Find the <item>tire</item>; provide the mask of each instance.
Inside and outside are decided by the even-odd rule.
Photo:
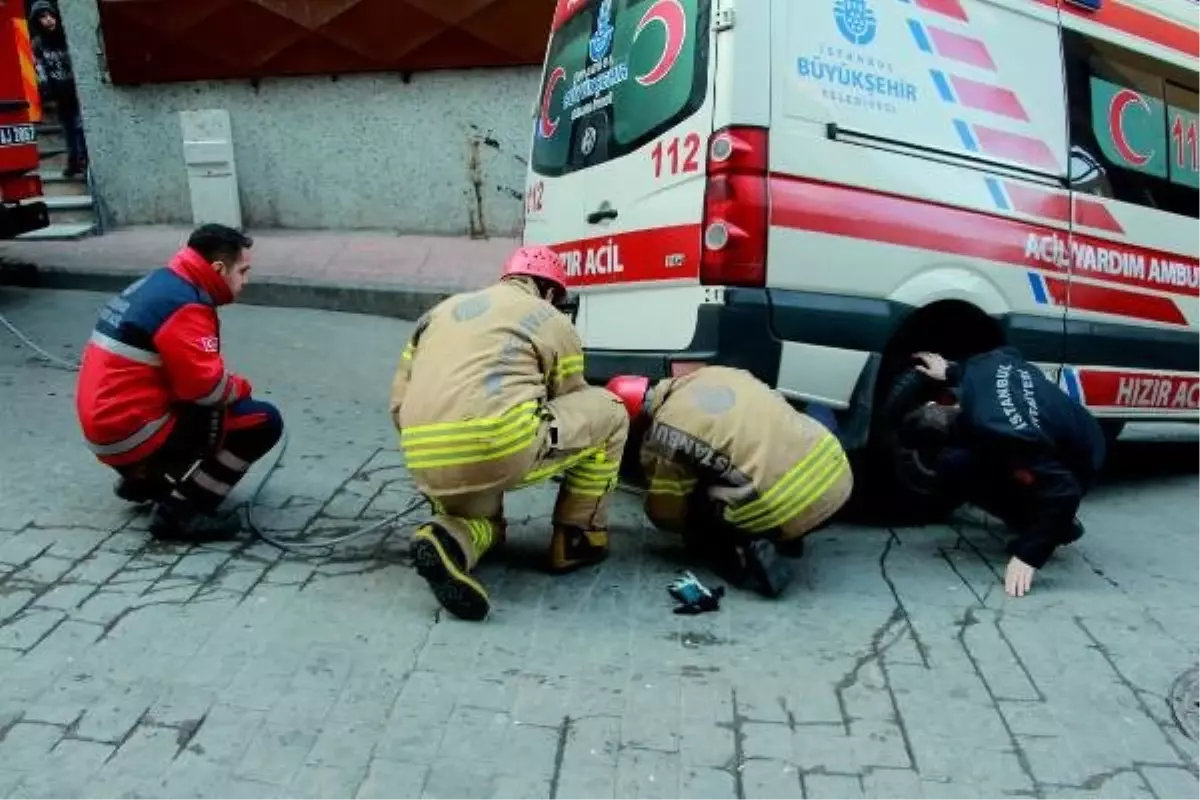
[[[1126,425],[1126,421],[1116,420],[1099,420],[1100,427],[1105,439],[1106,446],[1111,449],[1118,440]]]
[[[925,471],[925,480],[916,480],[915,476],[922,474],[916,454],[900,445],[899,426],[907,414],[927,402],[938,399],[943,390],[913,368],[888,371],[891,380],[881,388],[872,423],[871,437],[867,447],[857,455],[855,496],[851,505],[857,515],[879,524],[906,525],[930,524],[943,520],[961,504],[938,489],[933,475]]]

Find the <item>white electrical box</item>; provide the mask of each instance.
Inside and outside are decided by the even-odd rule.
[[[184,158],[190,193],[193,219],[196,225],[214,222],[241,229],[242,217],[229,113],[222,109],[180,111]]]

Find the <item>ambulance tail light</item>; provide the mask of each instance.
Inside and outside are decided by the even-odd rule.
[[[755,127],[729,127],[716,132],[710,137],[707,158],[707,180],[705,196],[700,280],[702,284],[711,285],[761,287],[765,285],[768,224],[768,130]]]

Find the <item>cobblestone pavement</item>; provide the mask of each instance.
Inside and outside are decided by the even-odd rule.
[[[998,531],[976,518],[948,527],[887,530],[840,526],[812,538],[794,590],[777,603],[732,591],[718,614],[674,616],[664,586],[680,564],[678,547],[642,524],[634,498],[622,495],[614,517],[614,556],[601,567],[555,579],[535,569],[546,538],[551,489],[529,490],[509,502],[511,544],[482,574],[493,590],[496,611],[483,625],[445,617],[407,564],[407,527],[326,554],[299,558],[254,541],[194,548],[150,544],[141,517],[112,497],[109,474],[83,450],[72,412],[72,375],[38,365],[0,330],[0,795],[20,797],[495,797],[1000,797],[1197,797],[1196,745],[1175,724],[1165,699],[1174,678],[1198,662],[1197,432],[1187,427],[1121,446],[1110,478],[1084,506],[1090,533],[1039,574],[1032,596],[1006,600],[998,578],[1004,559]],[[280,469],[263,493],[262,521],[282,537],[343,530],[401,509],[411,496],[385,412],[387,386],[408,325],[399,321],[307,311],[235,307],[224,316],[228,355],[285,414],[292,439]],[[99,294],[2,292],[0,311],[56,353],[69,354],[86,336]],[[259,467],[238,491],[245,498],[264,471]]]

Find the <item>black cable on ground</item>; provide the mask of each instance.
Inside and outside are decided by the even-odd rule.
[[[287,448],[288,438],[286,430],[277,446],[271,466],[248,500],[236,508],[244,508],[247,527],[258,538],[282,550],[299,554],[311,550],[327,549],[366,535],[406,517],[427,503],[426,499],[419,495],[404,509],[369,525],[346,533],[317,541],[309,540],[293,542],[286,542],[269,534],[258,525],[254,518],[254,513],[260,494],[279,466]],[[74,372],[80,370],[80,364],[51,354],[28,337],[0,313],[0,325],[7,329],[16,339],[54,367]]]
[[[276,450],[273,462],[251,496],[243,505],[246,510],[247,527],[260,539],[282,550],[299,553],[332,547],[366,535],[406,517],[423,506],[427,505],[427,500],[418,494],[404,509],[369,525],[346,533],[317,540],[308,539],[295,542],[286,542],[269,534],[258,525],[254,518],[254,511],[258,504],[259,495],[279,466],[288,444],[288,437],[285,431]]]

